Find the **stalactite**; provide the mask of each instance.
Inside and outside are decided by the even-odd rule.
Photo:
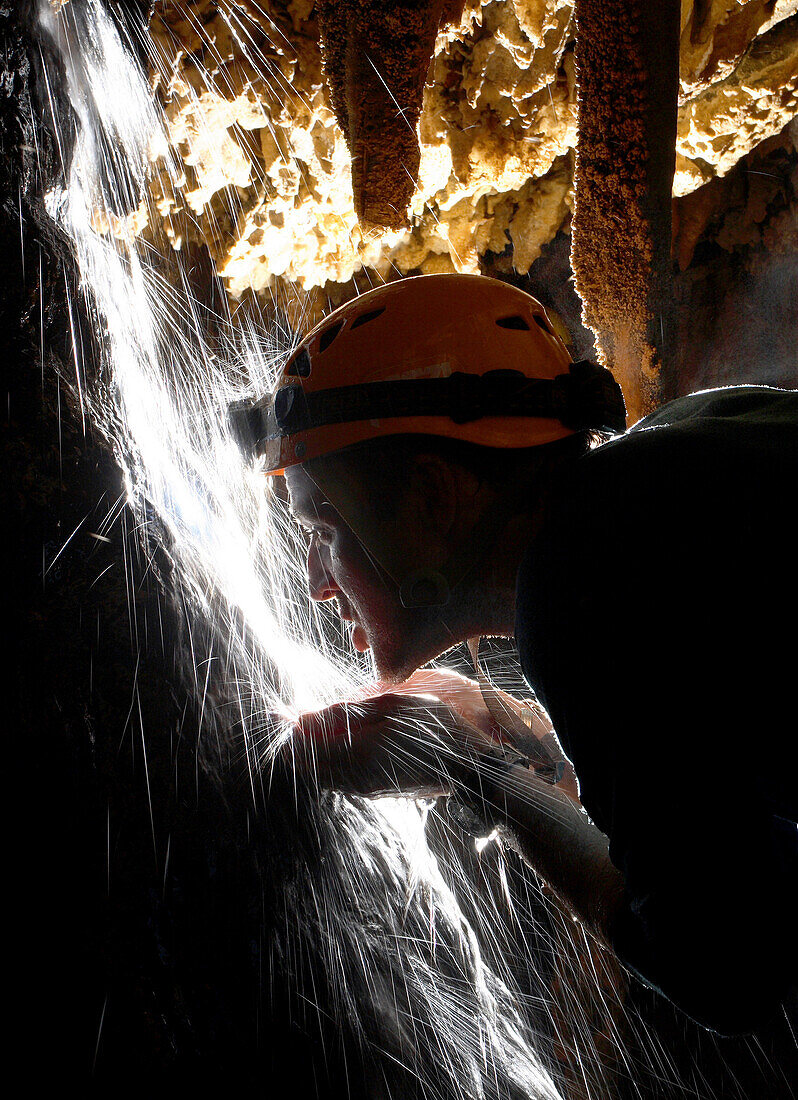
[[[659,396],[659,371],[663,363],[670,248],[670,212],[677,116],[679,0],[653,5],[636,0],[576,0],[579,125],[575,176],[576,196],[573,223],[572,261],[586,325],[594,331],[601,359],[614,369],[623,387],[633,421],[657,404]]]
[[[151,75],[167,117],[169,150],[160,149],[152,184],[158,217],[176,248],[207,244],[231,296],[304,293],[321,287],[335,301],[354,277],[385,279],[415,271],[478,272],[491,254],[505,254],[506,268],[525,275],[545,244],[570,227],[576,119],[572,0],[467,0],[461,18],[445,9],[437,40],[428,23],[429,68],[419,35],[407,36],[400,17],[381,3],[343,5],[339,0],[245,0],[157,0],[151,22]],[[697,7],[685,3],[681,41],[682,79],[674,195],[684,196],[729,168],[761,141],[780,132],[797,110],[798,28],[792,0],[730,4],[717,1]],[[361,217],[367,188],[381,188],[382,216],[400,228],[360,225],[353,196],[353,167]],[[348,130],[346,94],[350,94],[362,152],[371,159],[364,177],[362,155],[354,160],[331,103]],[[326,81],[319,46],[319,14],[328,21]],[[390,96],[365,56],[391,69]],[[407,25],[424,23],[408,3]],[[182,173],[168,172],[169,157],[176,157]],[[370,36],[384,44],[364,51]],[[346,55],[347,34],[358,41]]]
[[[332,103],[352,156],[352,179],[356,213],[364,224],[396,229],[407,224],[407,208],[416,188],[420,162],[420,151],[416,128],[421,113],[423,88],[446,0],[399,0],[320,0],[317,6],[326,75]]]

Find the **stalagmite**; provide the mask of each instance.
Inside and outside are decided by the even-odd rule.
[[[637,0],[576,0],[578,105],[579,109],[572,261],[585,322],[594,332],[601,359],[615,371],[624,390],[632,421],[656,405],[660,394],[659,370],[663,363],[668,276],[670,265],[671,200],[675,155],[679,61],[679,0],[650,5]]]

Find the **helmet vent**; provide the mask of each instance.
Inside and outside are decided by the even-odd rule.
[[[311,365],[307,350],[306,348],[302,348],[298,355],[291,364],[287,367],[285,372],[286,376],[301,377],[305,378],[309,376],[311,372]]]
[[[343,327],[344,322],[342,321],[329,327],[320,335],[319,342],[319,351],[322,352],[326,351],[338,335]]]
[[[375,319],[385,311],[383,307],[358,316],[350,325],[350,331],[363,325]]]
[[[544,316],[535,313],[534,318],[537,325],[545,332],[550,335],[554,335],[550,326]]]
[[[530,327],[526,320],[519,315],[514,315],[497,320],[496,324],[500,327],[507,329],[523,331],[529,331]]]

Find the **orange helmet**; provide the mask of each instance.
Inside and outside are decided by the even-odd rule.
[[[337,309],[305,336],[286,363],[272,396],[230,411],[238,439],[264,458],[266,473],[277,474],[289,466],[380,436],[414,433],[442,436],[498,448],[522,448],[554,442],[584,428],[623,430],[626,414],[620,389],[609,371],[587,362],[574,364],[539,302],[513,286],[484,276],[445,274],[409,278],[386,284]]]

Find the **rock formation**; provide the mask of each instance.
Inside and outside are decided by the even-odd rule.
[[[392,223],[384,226],[360,224],[352,186],[352,159],[325,84],[319,27],[333,8],[329,1],[317,12],[311,0],[157,0],[152,21],[152,78],[166,107],[168,143],[154,149],[156,210],[175,246],[205,242],[234,299],[250,293],[293,296],[322,287],[335,299],[357,272],[377,281],[412,271],[478,271],[485,255],[512,249],[515,270],[523,275],[558,231],[569,226],[573,192],[573,152],[576,142],[573,3],[567,0],[466,0],[460,19],[442,24],[428,69],[417,49],[414,80],[423,67],[426,80],[417,128],[399,76],[390,79],[380,111],[387,112],[391,92],[407,116],[407,148],[398,157],[408,170],[396,173],[396,195],[382,193],[364,221]],[[782,130],[798,110],[798,4],[795,0],[695,3],[684,0],[681,25],[681,85],[674,194],[685,195],[732,168],[747,152]],[[334,69],[334,32],[329,29],[327,65]],[[379,152],[379,133],[371,133],[366,144]],[[418,164],[411,154],[415,127],[418,135]]]

